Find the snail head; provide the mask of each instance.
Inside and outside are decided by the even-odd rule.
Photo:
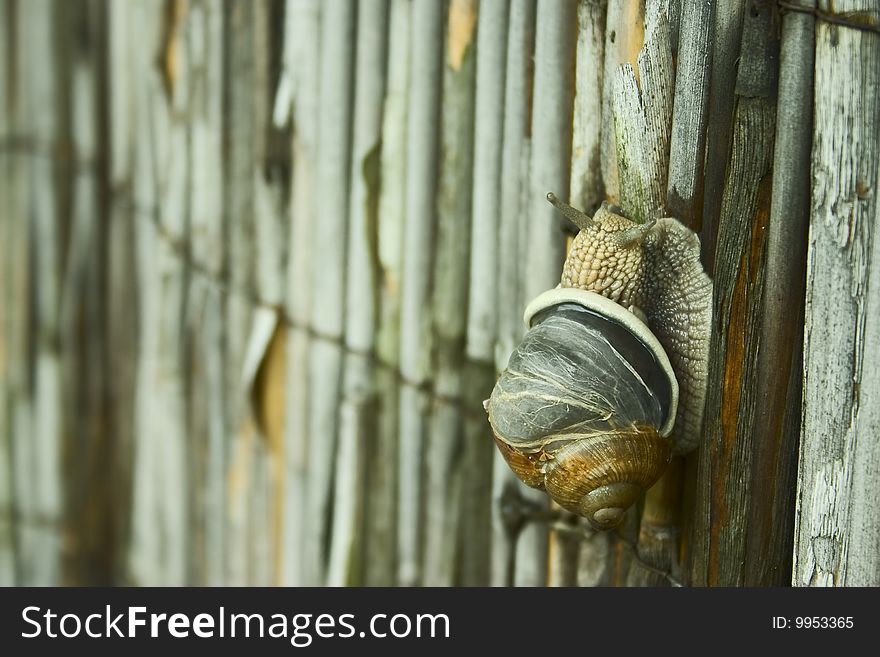
[[[656,223],[652,221],[641,225],[623,216],[620,209],[604,202],[592,217],[561,201],[552,192],[547,194],[547,200],[580,229],[572,244],[564,266],[561,283],[562,287],[573,287],[601,294],[626,307],[633,305],[640,306],[644,295],[645,270],[643,244]]]

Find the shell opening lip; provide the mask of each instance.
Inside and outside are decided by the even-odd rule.
[[[664,423],[659,431],[662,436],[668,436],[671,432],[675,421],[678,401],[678,385],[673,368],[665,351],[659,341],[647,325],[638,317],[627,309],[613,301],[596,293],[576,288],[556,287],[539,295],[528,304],[524,314],[524,320],[527,327],[531,327],[534,317],[545,309],[565,303],[574,303],[599,314],[607,319],[620,325],[641,341],[654,356],[669,381],[670,387],[670,408]]]

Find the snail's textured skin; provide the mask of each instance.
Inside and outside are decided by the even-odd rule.
[[[645,295],[642,307],[652,330],[666,350],[679,383],[679,402],[673,437],[675,453],[683,454],[695,449],[701,442],[701,427],[706,394],[708,370],[708,354],[711,329],[712,283],[703,270],[700,260],[700,244],[697,236],[673,217],[658,220],[646,237],[643,247],[646,257]]]
[[[596,224],[593,229],[582,229],[574,239],[563,269],[561,283],[562,287],[573,287],[599,293],[627,308],[632,305],[639,305],[643,299],[643,284],[646,264],[642,250],[631,246],[620,246],[614,237],[635,226],[633,222],[608,210],[606,206],[602,206],[597,212],[593,220]]]

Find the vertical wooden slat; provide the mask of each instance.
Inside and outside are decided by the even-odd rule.
[[[702,202],[700,191],[702,187],[706,123],[707,119],[710,64],[713,20],[716,0],[698,0],[682,3],[672,132],[671,136],[667,204],[668,211],[689,226],[698,227]]]
[[[603,96],[598,91],[603,87],[607,8],[605,4],[581,0],[578,5],[578,34],[571,150],[570,202],[589,213],[601,203],[605,194],[602,182],[601,149]],[[582,550],[588,549],[588,542],[583,540],[580,532],[574,531],[571,536],[557,532],[554,537],[558,543],[555,560],[550,565],[550,585],[576,585]],[[589,555],[584,555],[584,565],[589,561]]]
[[[9,0],[4,0],[0,5],[2,20],[0,27],[0,52],[5,53],[0,69],[0,295],[8,301],[0,306],[0,483],[0,583],[7,586],[16,585],[16,529],[14,525],[13,451],[16,410],[15,398],[23,392],[23,363],[25,356],[20,339],[23,332],[19,327],[23,322],[25,313],[16,311],[26,302],[26,295],[21,292],[23,268],[15,269],[25,251],[20,239],[27,227],[24,222],[18,221],[21,191],[20,179],[22,175],[14,150],[20,94],[16,88],[16,74],[14,57],[8,55],[15,52],[17,27],[14,4]]]
[[[511,353],[524,331],[522,319],[524,275],[521,267],[528,249],[525,237],[530,209],[529,184],[530,145],[536,10],[536,0],[518,0],[510,5],[505,74],[504,114],[498,237],[498,313],[495,364],[497,370],[504,370]],[[534,551],[542,552],[545,548],[538,532],[517,549],[520,526],[519,514],[511,508],[524,498],[542,499],[543,494],[529,489],[515,477],[500,453],[495,453],[492,468],[492,543],[490,583],[495,586],[512,585],[517,554],[525,560],[538,561],[543,558]]]
[[[413,585],[421,582],[421,561],[424,526],[421,511],[423,502],[422,473],[423,447],[426,435],[426,415],[428,398],[423,389],[429,379],[430,317],[427,311],[433,258],[432,240],[436,221],[435,195],[437,183],[438,129],[441,87],[444,22],[442,4],[428,0],[417,0],[413,7],[411,30],[411,75],[409,88],[406,219],[404,234],[404,254],[401,287],[401,312],[399,341],[401,385],[399,403],[398,555],[398,584]]]
[[[316,185],[318,214],[314,218],[311,280],[313,299],[320,300],[320,311],[312,314],[312,326],[319,339],[312,342],[310,356],[311,397],[310,401],[308,499],[304,529],[307,535],[305,576],[310,584],[324,583],[338,426],[338,405],[341,388],[346,265],[345,250],[348,220],[350,162],[349,155],[351,132],[356,5],[348,0],[333,0],[323,8],[321,41],[320,114],[318,129],[318,159]]]
[[[546,199],[546,194],[551,191],[567,198],[570,179],[572,110],[574,90],[574,71],[572,66],[576,45],[576,3],[539,2],[536,17],[535,74],[531,129],[533,147],[531,151],[527,238],[528,250],[524,266],[525,278],[523,290],[529,300],[558,282],[564,254],[565,241],[560,219]],[[543,548],[547,533],[541,528],[532,526],[520,538],[520,545],[529,540],[536,546],[532,555],[536,559],[517,559],[515,582],[522,585],[536,585],[545,583],[547,563]]]
[[[319,112],[321,8],[317,0],[286,3],[284,62],[282,76],[288,76],[291,92],[292,173],[289,207],[289,257],[285,304],[286,314],[297,324],[287,328],[287,355],[285,434],[285,493],[283,528],[280,541],[285,548],[278,583],[291,586],[303,585],[306,581],[306,547],[310,538],[306,531],[306,497],[308,474],[310,383],[308,363],[311,339],[306,327],[311,325],[312,301],[311,275],[316,196],[315,187],[318,148],[317,131]],[[281,122],[288,120],[276,97],[276,108]]]
[[[752,507],[766,508],[766,500],[750,495],[756,480],[772,476],[770,472],[761,472],[757,456],[764,443],[780,440],[774,429],[755,425],[759,416],[783,411],[766,407],[771,399],[758,397],[758,386],[742,382],[753,382],[768,373],[759,369],[758,358],[763,336],[762,295],[769,283],[765,266],[775,126],[776,76],[775,57],[769,55],[776,49],[775,7],[768,5],[749,13],[745,20],[734,111],[731,157],[722,201],[714,272],[714,312],[716,330],[712,336],[708,366],[709,378],[704,425],[705,441],[700,448],[692,542],[691,580],[698,585],[743,585],[754,566],[745,558],[765,559],[767,555],[751,552],[748,545],[754,537],[749,524],[756,519]]]
[[[133,195],[137,111],[132,80],[135,76],[136,63],[131,34],[134,25],[131,16],[134,9],[131,3],[117,3],[107,7],[107,43],[106,62],[109,93],[107,112],[111,118],[106,150],[108,159],[107,184],[109,210],[106,264],[108,283],[107,299],[108,363],[107,378],[112,382],[109,409],[109,428],[114,446],[112,462],[107,465],[114,474],[113,512],[118,522],[112,546],[119,552],[113,583],[126,581],[125,560],[131,513],[133,447],[135,439],[135,404],[137,377],[138,335],[138,281],[130,272],[138,267],[135,258],[136,217],[133,207]]]
[[[190,582],[217,586],[225,582],[226,438],[222,329],[221,296],[208,277],[220,280],[224,254],[222,219],[223,180],[222,172],[223,48],[223,7],[217,4],[193,4],[188,16],[184,42],[179,46],[186,49],[186,61],[191,71],[193,90],[189,131],[192,165],[189,199],[189,242],[191,258],[199,270],[189,280],[187,321],[188,347],[186,356],[189,375],[187,390],[187,431],[191,453],[188,461],[192,490],[188,520],[194,531],[188,557]]]
[[[492,461],[495,453],[490,430],[481,405],[491,392],[495,377],[495,355],[499,325],[499,299],[516,294],[515,280],[504,280],[499,275],[500,268],[512,266],[499,260],[516,260],[513,253],[504,254],[500,243],[509,237],[501,234],[501,226],[511,222],[501,216],[504,203],[501,195],[506,97],[508,24],[511,7],[504,1],[480,2],[475,89],[473,190],[471,225],[470,275],[468,297],[463,396],[464,423],[462,516],[463,523],[460,535],[461,585],[486,585],[489,581],[491,530]]]
[[[601,150],[602,96],[598,91],[603,87],[604,48],[605,42],[606,5],[585,0],[580,0],[578,7],[578,33],[574,108],[572,130],[570,196],[570,202],[588,213],[600,204],[604,196],[602,183]]]
[[[103,473],[116,472],[114,458],[119,442],[107,423],[109,383],[106,314],[109,280],[105,269],[108,228],[105,140],[101,139],[100,126],[107,122],[106,80],[103,66],[106,29],[102,4],[86,0],[66,5],[59,16],[63,22],[61,43],[66,43],[68,53],[61,76],[70,113],[64,119],[71,156],[60,170],[70,195],[62,206],[60,219],[66,248],[59,313],[65,406],[64,419],[64,453],[76,453],[79,458],[65,468],[65,580],[69,583],[112,583],[116,569],[116,524],[121,516],[115,507],[116,491],[125,500],[125,483]]]
[[[664,15],[660,15],[655,24],[647,26],[645,44],[638,56],[638,83],[634,68],[626,62],[615,73],[613,109],[616,134],[617,163],[619,190],[619,204],[626,216],[634,221],[641,222],[665,216],[665,181],[667,177],[673,86],[673,63],[668,24]]]
[[[186,64],[175,58],[180,51],[180,26],[185,17],[180,7],[170,7],[164,18],[155,6],[143,3],[131,17],[152,48],[150,52],[174,53],[173,63],[159,72],[147,52],[137,52],[137,68],[145,82],[137,88],[137,105],[145,110],[137,140],[141,144],[136,169],[135,206],[144,208],[145,216],[137,221],[138,275],[142,286],[139,366],[136,399],[136,431],[134,451],[134,484],[129,569],[133,584],[181,585],[186,582],[187,529],[185,507],[180,500],[186,499],[184,379],[181,358],[181,317],[184,301],[184,265],[172,245],[183,243],[186,217],[185,191],[188,160],[185,125],[175,111],[185,103],[187,88],[179,83]]]
[[[876,505],[876,485],[880,456],[878,402],[878,313],[880,309],[880,291],[876,274],[880,261],[880,241],[877,234],[879,204],[877,200],[880,116],[880,35],[818,21],[816,36],[811,208],[807,280],[804,361],[804,409],[800,456],[793,583],[797,585],[877,585],[880,581],[880,561],[876,547],[880,538],[880,520]],[[841,1],[832,3],[820,2],[821,9],[876,23],[878,2]]]
[[[21,50],[17,78],[28,81],[22,88],[22,113],[19,117],[23,135],[27,135],[39,151],[26,160],[26,211],[28,235],[24,248],[30,260],[29,265],[32,277],[22,297],[30,307],[32,351],[27,352],[28,392],[19,398],[13,433],[14,494],[16,502],[19,583],[26,585],[51,585],[59,583],[60,569],[62,490],[60,453],[63,427],[59,312],[62,241],[60,215],[64,183],[51,156],[54,148],[60,147],[62,108],[60,104],[56,77],[60,53],[56,48],[56,31],[60,26],[53,15],[51,3],[38,2],[17,7]],[[33,70],[27,67],[28,62],[44,62]]]
[[[572,62],[575,51],[576,3],[539,2],[536,23],[535,74],[531,130],[533,142],[530,167],[530,214],[527,232],[529,251],[525,266],[525,296],[529,299],[557,284],[564,258],[565,243],[561,219],[555,209],[545,200],[548,192],[567,197],[568,193],[571,141],[571,119],[574,84]]]
[[[340,409],[340,437],[337,457],[333,520],[327,582],[331,585],[357,584],[363,580],[364,538],[364,495],[368,449],[374,444],[376,403],[373,350],[376,333],[377,315],[375,288],[378,283],[376,249],[378,234],[379,163],[386,65],[388,0],[373,0],[359,4],[355,76],[356,84],[351,160],[351,195],[348,234],[345,335],[346,356],[342,405]]]
[[[745,4],[736,0],[716,0],[715,14],[711,44],[711,68],[709,82],[707,117],[705,169],[704,173],[701,242],[703,264],[710,272],[714,265],[714,257],[721,201],[723,193],[728,159],[730,154],[735,88],[738,61],[742,39],[743,19],[746,9]]]
[[[604,55],[604,69],[602,79],[602,125],[600,155],[600,162],[605,189],[605,196],[612,201],[619,197],[616,140],[612,101],[614,97],[615,74],[618,67],[625,62],[635,65],[637,54],[643,42],[644,22],[644,3],[639,0],[622,0],[607,4]]]
[[[397,366],[399,359],[400,295],[403,255],[403,239],[406,220],[407,138],[410,61],[411,18],[412,8],[409,0],[392,0],[389,11],[389,37],[387,67],[387,88],[383,111],[377,256],[380,269],[377,293],[379,309],[376,343],[378,404],[376,423],[376,438],[370,449],[367,470],[367,513],[368,519],[365,570],[365,583],[369,585],[392,585],[396,577],[398,441],[398,410],[399,384]]]
[[[499,248],[501,216],[501,179],[506,77],[506,53],[509,8],[504,2],[480,2],[476,58],[475,109],[473,119],[474,156],[473,161],[473,187],[470,262],[470,287],[468,297],[467,330],[467,354],[471,359],[490,363],[493,359],[497,330],[497,309],[498,287],[503,284],[498,277],[499,258],[504,255]]]
[[[224,283],[237,293],[223,295],[225,423],[227,427],[228,480],[226,538],[226,582],[232,585],[248,584],[250,565],[250,544],[255,538],[249,519],[250,494],[257,483],[254,479],[258,436],[243,385],[253,320],[253,305],[248,297],[255,296],[255,203],[254,168],[257,155],[262,149],[254,99],[260,90],[255,63],[257,43],[264,36],[256,34],[255,21],[259,10],[255,3],[233,0],[225,5],[224,35],[223,148],[223,176],[222,199],[224,255],[223,267]]]
[[[427,585],[452,585],[455,580],[462,518],[464,449],[462,404],[462,372],[466,316],[462,311],[467,302],[468,268],[462,266],[470,258],[471,191],[472,187],[474,87],[476,55],[477,5],[469,0],[454,0],[448,7],[441,118],[440,178],[437,199],[437,224],[432,308],[433,380],[434,395],[425,454],[425,547],[423,582]]]
[[[814,21],[811,16],[790,13],[783,16],[773,162],[772,194],[764,260],[766,281],[762,301],[762,320],[755,381],[757,398],[761,401],[756,409],[754,470],[751,498],[745,579],[746,586],[789,585],[794,539],[797,455],[802,409],[803,316],[809,209],[810,179],[804,173],[808,168],[812,140]]]
[[[475,95],[477,4],[471,0],[453,0],[448,6],[442,97],[439,174],[432,309],[432,374],[434,395],[425,450],[424,522],[425,528],[423,583],[430,586],[449,586],[455,582],[463,502],[464,428],[462,408],[463,373],[468,285],[470,250]]]

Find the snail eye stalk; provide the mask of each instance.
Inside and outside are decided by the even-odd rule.
[[[546,197],[549,202],[566,217],[569,221],[582,230],[591,230],[596,228],[597,224],[592,218],[568,204],[562,201],[552,192],[548,192]]]

